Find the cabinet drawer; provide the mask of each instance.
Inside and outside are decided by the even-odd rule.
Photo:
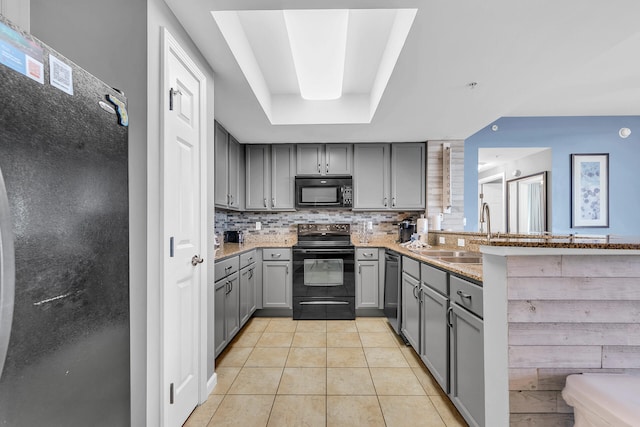
[[[420,279],[420,262],[409,257],[403,256],[402,259],[402,271],[417,279]]]
[[[378,248],[356,248],[356,259],[361,260],[378,260]]]
[[[452,275],[450,277],[450,300],[467,309],[477,315],[483,318],[483,291],[482,287]]]
[[[435,268],[423,263],[421,266],[421,279],[424,284],[446,296],[448,295],[447,280],[447,273],[441,270]]]
[[[266,249],[263,249],[263,261],[270,261],[291,260],[291,250],[287,248],[270,248]]]
[[[256,250],[251,250],[251,251],[244,253],[240,255],[240,267],[241,269],[257,261],[257,255]]]
[[[236,256],[215,262],[215,282],[239,270],[239,256]]]

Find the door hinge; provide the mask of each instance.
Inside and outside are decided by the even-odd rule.
[[[174,383],[171,383],[170,386],[170,404],[174,404]]]
[[[179,90],[174,90],[172,87],[170,90],[169,96],[170,94],[169,105],[169,110],[171,111],[173,110],[174,100],[174,95],[182,95],[181,91]]]
[[[174,237],[170,237],[170,257],[174,257]]]

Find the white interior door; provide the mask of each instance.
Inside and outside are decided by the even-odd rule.
[[[166,398],[163,402],[165,426],[181,426],[199,402],[200,385],[203,378],[201,360],[202,329],[207,327],[201,320],[202,316],[201,303],[207,269],[201,266],[206,242],[203,233],[204,206],[201,152],[204,146],[205,129],[202,122],[206,119],[204,108],[205,88],[206,84],[204,76],[170,35],[165,30],[163,90],[168,100],[163,107],[164,118],[163,159],[163,236],[166,243],[163,260],[163,385]]]

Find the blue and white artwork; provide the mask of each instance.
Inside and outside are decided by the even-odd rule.
[[[580,218],[586,220],[597,220],[601,218],[601,162],[582,162],[580,165]]]

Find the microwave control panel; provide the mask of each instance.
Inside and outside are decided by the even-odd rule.
[[[343,206],[352,206],[353,192],[353,190],[351,186],[344,186],[342,189],[342,194]]]

